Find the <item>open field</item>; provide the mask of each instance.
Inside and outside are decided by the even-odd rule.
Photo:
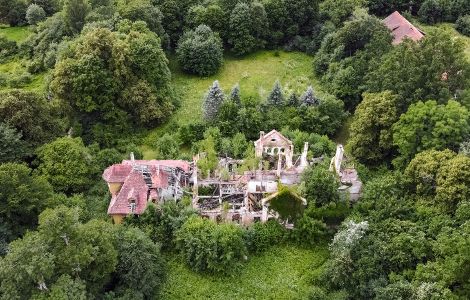
[[[284,299],[307,299],[313,285],[312,280],[315,270],[319,268],[327,258],[328,248],[319,246],[311,250],[302,249],[292,246],[277,246],[258,256],[250,257],[250,259],[237,274],[228,277],[220,276],[201,275],[190,270],[175,256],[170,256],[168,279],[163,289],[163,299]]]

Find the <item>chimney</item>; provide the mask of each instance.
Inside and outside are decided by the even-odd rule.
[[[265,134],[265,132],[264,131],[260,131],[260,139],[264,139],[263,138]]]
[[[133,165],[135,163],[135,159],[134,154],[132,151],[130,154],[130,159]]]

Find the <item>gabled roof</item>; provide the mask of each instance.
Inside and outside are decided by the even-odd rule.
[[[253,143],[256,145],[260,143],[261,142],[266,143],[264,142],[273,143],[278,143],[277,139],[280,139],[281,141],[290,145],[292,145],[292,142],[279,132],[278,131],[273,129],[269,133],[265,134]],[[276,139],[276,141],[272,141],[272,139]]]
[[[112,198],[111,202],[108,208],[108,214],[112,215],[115,214],[131,214],[130,201],[135,200],[136,207],[133,213],[138,214],[143,213],[147,205],[147,198],[149,189],[141,173],[137,170],[133,170],[126,178],[122,187],[118,194]]]
[[[383,20],[385,26],[390,29],[394,38],[392,44],[396,45],[401,43],[405,38],[409,38],[414,41],[418,41],[424,37],[424,33],[412,24],[397,11],[395,11]]]

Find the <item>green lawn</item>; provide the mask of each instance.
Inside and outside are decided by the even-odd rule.
[[[202,111],[201,110],[203,97],[214,80],[219,80],[221,86],[227,94],[236,83],[240,84],[241,91],[244,96],[253,96],[263,99],[267,96],[276,80],[279,79],[286,92],[294,90],[299,92],[303,92],[309,84],[316,84],[312,72],[312,57],[302,53],[277,51],[260,51],[242,58],[226,57],[222,69],[215,75],[208,77],[200,77],[186,74],[181,71],[173,56],[170,60],[170,65],[173,76],[173,82],[179,97],[182,102],[182,106],[173,117],[179,124],[183,124],[200,119]]]
[[[9,27],[5,25],[0,25],[0,35],[3,34],[9,39],[18,42],[24,41],[31,33],[30,29],[26,26],[22,27]]]
[[[314,273],[323,263],[326,259],[328,254],[328,248],[319,246],[311,250],[302,249],[292,246],[276,246],[262,255],[250,257],[238,274],[229,277],[219,276],[201,275],[190,270],[175,256],[170,256],[168,279],[163,290],[163,299],[283,299],[307,299],[309,292],[313,285],[312,280]]]

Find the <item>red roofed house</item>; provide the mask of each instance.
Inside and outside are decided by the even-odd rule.
[[[418,41],[424,37],[424,33],[413,25],[406,19],[397,11],[395,11],[390,15],[383,20],[384,24],[390,29],[394,38],[392,43],[395,45],[400,44],[405,38],[409,38],[414,41]]]
[[[190,165],[187,161],[177,160],[132,160],[125,160],[121,163],[112,165],[105,170],[102,176],[107,183],[112,197],[108,209],[108,215],[112,216],[115,223],[120,223],[124,217],[130,214],[142,214],[145,210],[149,201],[155,202],[167,199],[177,199],[182,197],[182,187],[187,186],[189,182]]]

